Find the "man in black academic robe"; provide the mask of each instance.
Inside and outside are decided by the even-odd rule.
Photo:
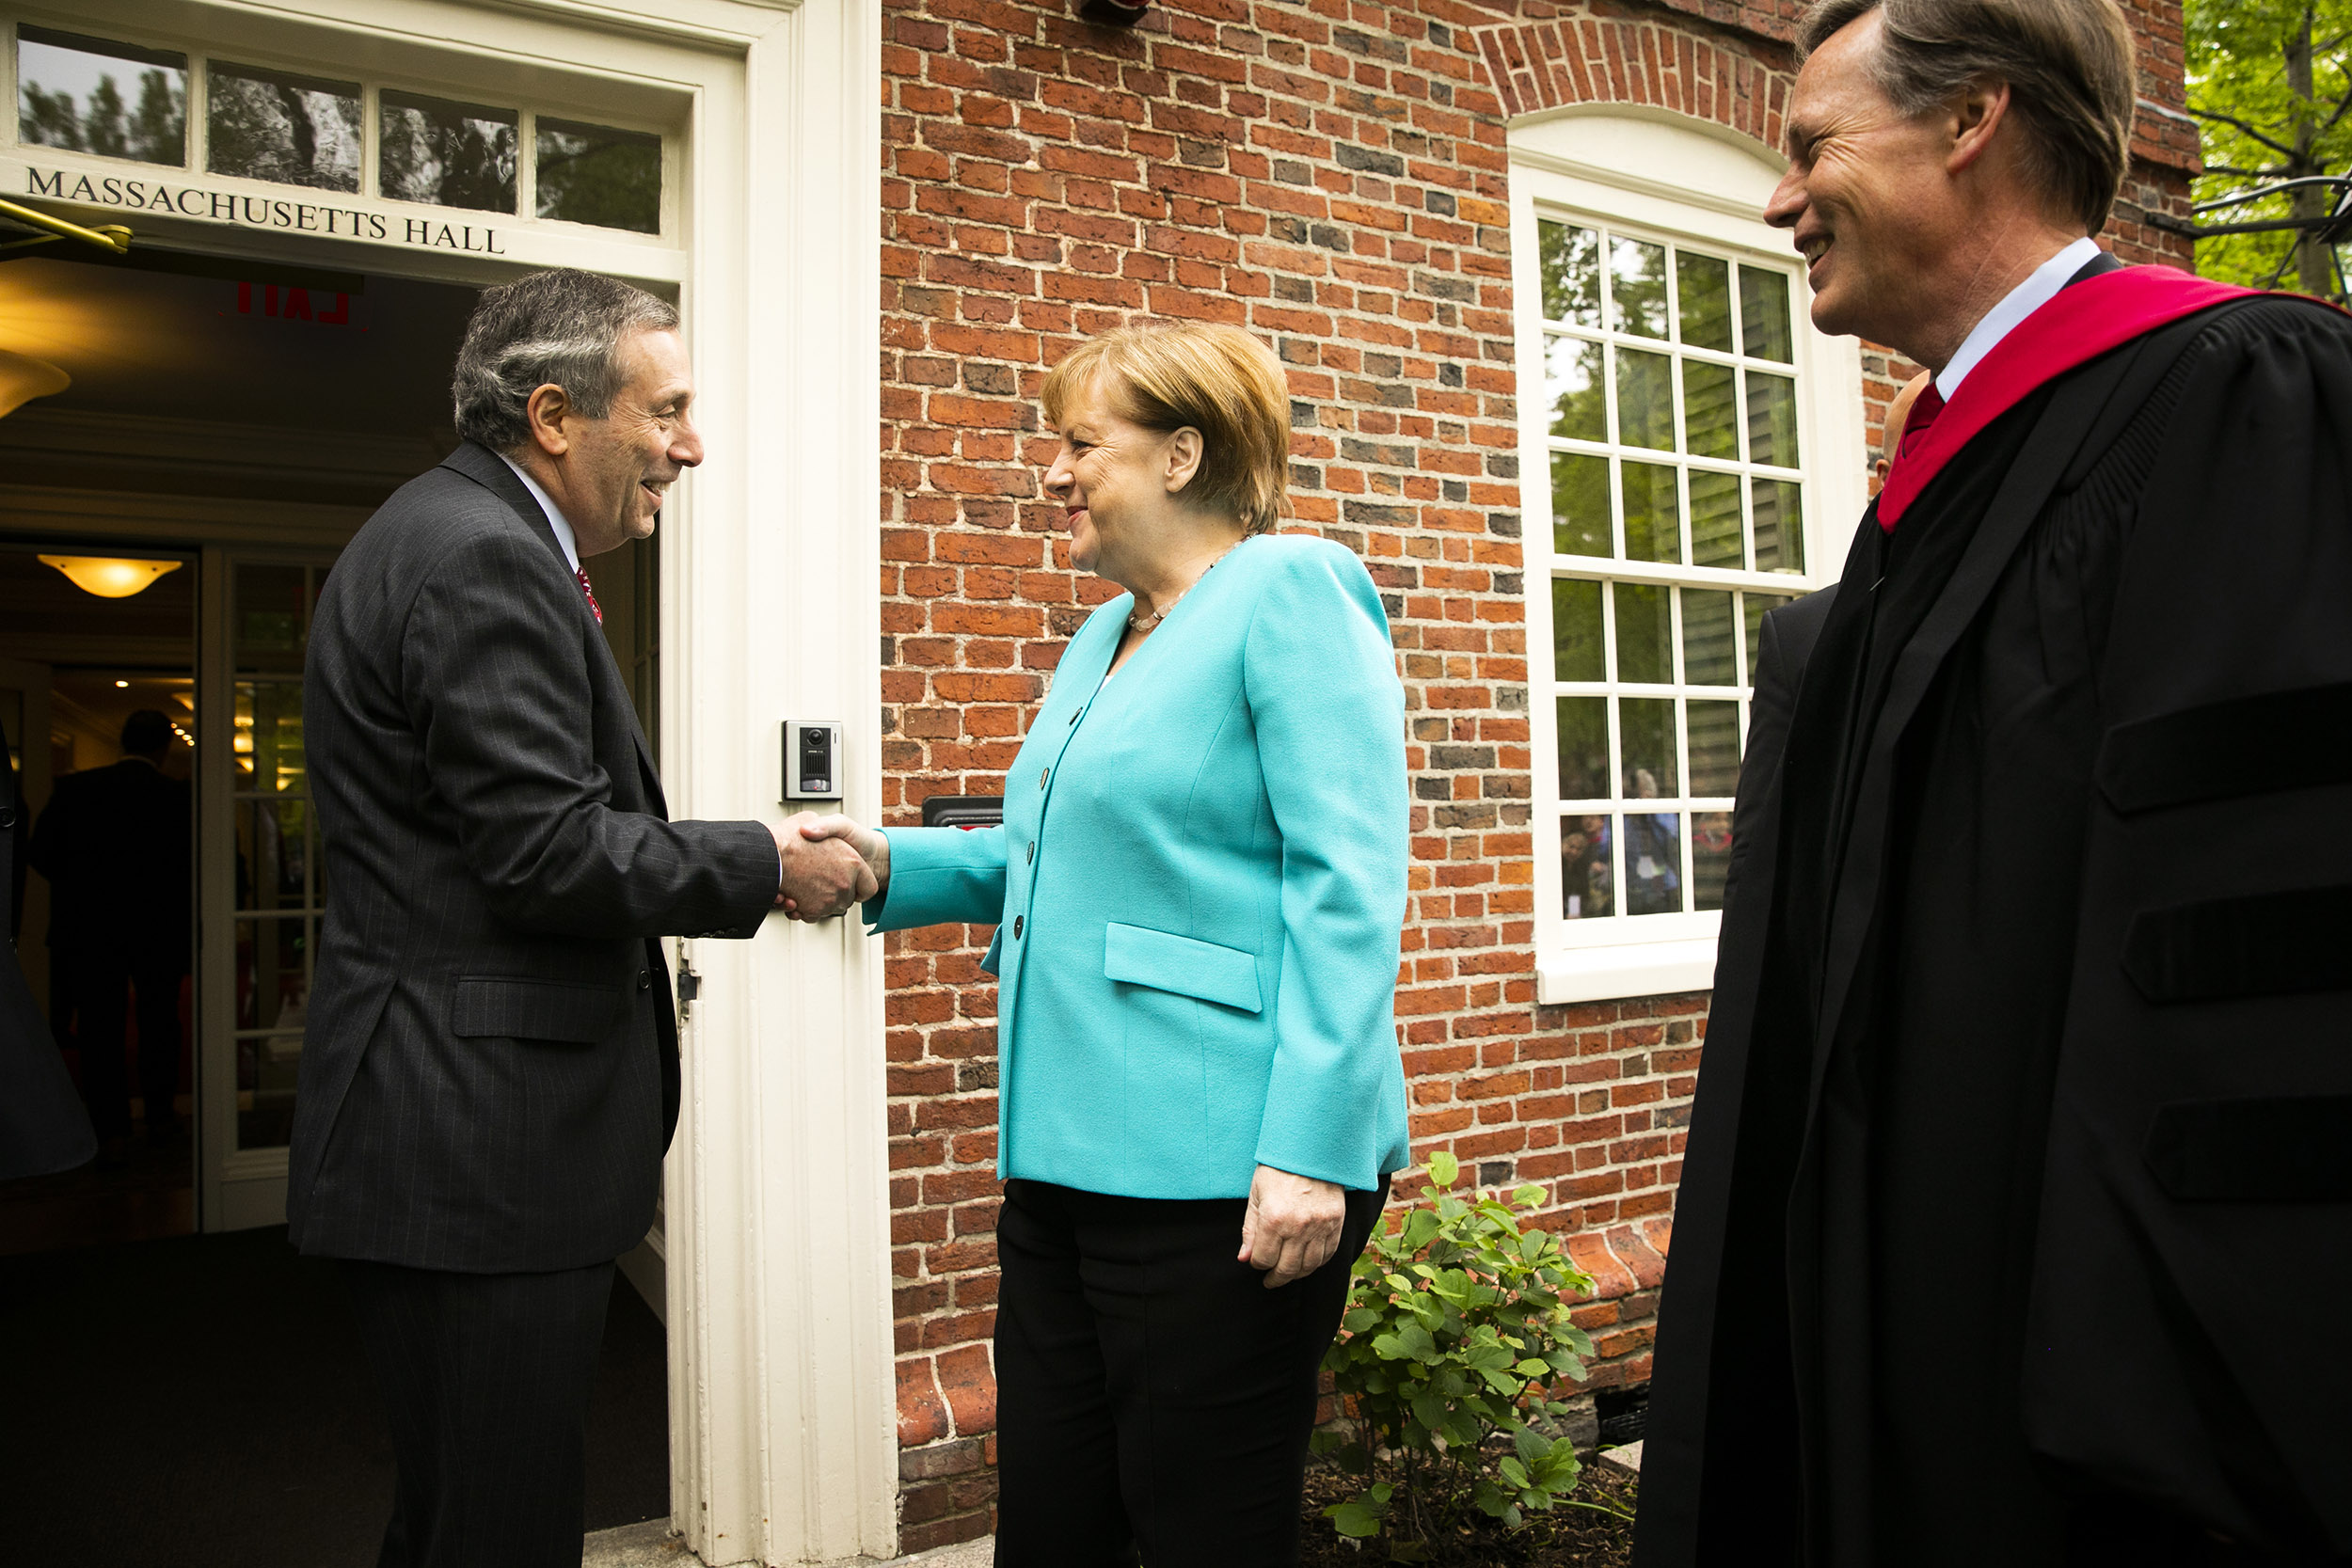
[[[2118,264],[2087,245],[2117,187],[2132,113],[2129,34],[2107,0],[1911,0],[1893,20],[1864,0],[1817,6],[1788,123],[1792,165],[1770,212],[1811,261],[1815,325],[1898,347],[1938,376],[1858,537],[1799,685],[1780,767],[1765,778],[1725,928],[1664,1297],[1645,1453],[1638,1566],[2335,1563],[2352,1560],[2352,1071],[2344,1016],[2352,973],[2352,841],[2330,829],[2352,800],[2352,323],[2322,308]]]

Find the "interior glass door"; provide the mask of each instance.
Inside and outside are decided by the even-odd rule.
[[[205,730],[202,963],[207,979],[201,1119],[204,1132],[204,1228],[226,1229],[280,1223],[284,1216],[286,1161],[310,992],[326,895],[320,840],[310,795],[303,735],[302,675],[312,610],[333,556],[215,550],[207,553],[203,679],[212,700]]]

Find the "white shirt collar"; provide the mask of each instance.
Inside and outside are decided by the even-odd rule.
[[[2010,331],[2058,294],[2079,270],[2102,253],[2094,240],[2086,237],[2076,240],[2036,269],[1979,322],[1934,380],[1936,390],[1947,402],[1955,395],[1965,377]]]
[[[502,452],[498,454],[522,483],[545,514],[555,537],[575,575],[581,569],[573,529],[562,511],[546,491],[522,467]]]

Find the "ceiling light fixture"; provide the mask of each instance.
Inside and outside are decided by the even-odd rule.
[[[77,587],[93,595],[109,598],[125,598],[141,593],[161,577],[180,568],[184,562],[173,560],[103,558],[42,554],[38,560],[59,570]]]
[[[62,369],[47,361],[0,349],[0,418],[11,413],[32,399],[55,395],[71,387],[71,377]]]

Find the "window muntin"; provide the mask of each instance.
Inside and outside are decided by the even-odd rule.
[[[1541,410],[1551,500],[1551,673],[1561,916],[1591,933],[1603,922],[1631,937],[1645,916],[1700,916],[1720,910],[1760,617],[1795,594],[1753,579],[1804,575],[1804,474],[1790,273],[1743,255],[1593,220],[1543,215],[1537,221],[1543,376]]]
[[[1802,466],[1789,275],[1780,268],[1686,245],[1615,233],[1604,226],[1546,216],[1538,221],[1544,317],[1545,409],[1552,455],[1555,553],[1803,575]]]
[[[185,166],[188,60],[186,55],[26,25],[18,28],[18,133],[21,142],[170,166]]]
[[[16,26],[19,144],[46,147],[298,186],[472,211],[522,214],[650,235],[661,232],[666,143],[660,134],[539,115],[527,108],[459,102],[391,87],[342,81],[24,25]],[[205,108],[193,127],[187,113],[192,92]]]

